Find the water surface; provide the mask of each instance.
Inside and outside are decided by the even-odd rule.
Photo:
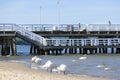
[[[109,78],[111,80],[120,80],[119,73],[120,75],[120,55],[114,55],[110,54],[109,56],[109,54],[105,55],[86,55],[87,58],[84,60],[82,60],[78,59],[84,55],[75,54],[77,55],[69,55],[53,56],[37,56],[41,58],[42,58],[42,62],[41,65],[35,64],[36,63],[31,63],[31,58],[34,56],[23,56],[9,57],[11,56],[7,57],[0,57],[0,61],[16,62],[19,63],[25,64],[25,66],[30,67],[34,69],[42,70],[46,71],[45,69],[41,69],[40,66],[44,64],[47,60],[51,60],[53,63],[54,68],[53,71],[55,72],[56,67],[60,65],[60,64],[64,64],[67,65],[67,72],[65,72],[69,75],[70,74],[74,74],[80,76],[87,76],[98,77]]]

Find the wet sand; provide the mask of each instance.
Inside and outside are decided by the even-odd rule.
[[[44,71],[36,70],[26,67],[24,65],[16,63],[8,62],[0,62],[0,80],[109,80],[107,79],[101,78],[97,78],[85,76],[81,76],[69,75],[65,75],[57,73],[52,73]]]

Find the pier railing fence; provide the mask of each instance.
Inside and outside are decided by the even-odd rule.
[[[29,31],[85,31],[83,30],[90,31],[120,31],[120,24],[60,24],[59,26],[54,24],[18,24],[23,27]]]
[[[97,39],[89,38],[87,39],[46,39],[47,43],[47,46],[99,46],[100,45],[105,46],[116,45],[120,45],[120,39],[118,38],[99,38]]]

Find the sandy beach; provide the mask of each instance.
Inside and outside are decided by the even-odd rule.
[[[69,75],[65,75],[57,73],[52,73],[44,71],[36,70],[26,67],[24,65],[16,63],[8,62],[0,62],[0,80],[107,80],[109,79],[97,78],[90,77],[84,76],[79,76]]]

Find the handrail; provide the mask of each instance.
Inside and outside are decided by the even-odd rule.
[[[21,26],[30,31],[84,31],[82,30],[91,31],[120,31],[120,24],[87,24],[89,25],[83,24],[61,24],[58,26],[54,24],[20,24]]]
[[[78,25],[80,24],[61,24],[58,26],[54,24],[18,24],[20,25],[24,28],[30,31],[81,31],[85,29],[86,29],[87,26],[84,24]]]
[[[87,30],[92,31],[120,31],[120,24],[90,24],[87,26]]]
[[[84,31],[82,30],[91,31],[120,31],[120,24],[87,24],[89,25],[81,24],[60,24],[59,27],[57,25],[53,24],[19,24],[19,26],[24,28],[25,30],[32,31]],[[10,26],[14,24],[11,24],[0,24],[0,26],[3,26],[4,25],[5,27],[4,28],[2,27],[3,28],[0,27],[0,31],[4,29],[4,30],[9,31],[13,28],[9,28],[12,27]]]
[[[88,38],[84,39],[46,39],[48,46],[87,46],[87,45],[91,46],[104,45],[109,45],[107,46],[112,45],[120,45],[120,38]]]
[[[4,24],[0,24],[0,31],[13,31],[14,29],[13,28],[14,24],[10,24],[6,23],[8,24],[5,23]]]
[[[36,41],[44,46],[48,45],[46,43],[46,39],[43,37],[39,35],[29,31],[23,28],[18,25],[15,26],[17,32],[22,35],[27,37],[33,40],[34,41]]]
[[[43,37],[34,33],[24,29],[24,28],[19,25],[13,24],[0,24],[0,31],[15,31],[21,35],[30,39],[34,41],[43,46],[44,46],[48,45],[46,43],[46,39]]]

